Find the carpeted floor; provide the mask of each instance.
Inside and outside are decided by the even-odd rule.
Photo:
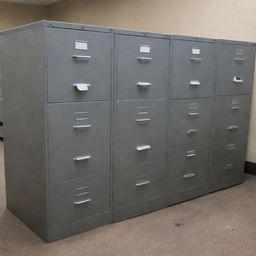
[[[256,177],[247,175],[246,180],[243,184],[193,200],[167,208],[142,216],[118,223],[105,226],[47,245],[19,220],[5,209],[5,199],[3,157],[3,146],[1,142],[0,147],[0,256],[36,256],[40,255],[55,256],[118,256],[199,256],[256,256]]]

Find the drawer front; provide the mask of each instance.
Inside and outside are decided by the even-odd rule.
[[[56,181],[97,174],[106,173],[110,171],[110,104],[107,102],[95,102],[93,103],[72,103],[50,104],[48,106],[48,116],[49,120],[48,124],[49,134],[49,157],[50,177],[52,181]]]
[[[167,98],[169,65],[169,40],[163,39],[157,39],[142,37],[134,37],[120,35],[116,37],[117,59],[117,99],[149,99],[156,98],[163,99]]]
[[[122,168],[116,169],[115,176],[115,185],[114,189],[115,199],[115,207],[122,207],[133,204],[159,197],[164,195],[164,175],[166,170],[166,166],[165,159],[162,159],[161,161],[150,164],[145,164],[138,166],[133,166]]]
[[[254,63],[253,65],[255,55],[254,48],[250,46],[234,45],[233,44],[219,43],[217,49],[217,74],[216,83],[217,93],[220,95],[245,94],[250,94],[252,87],[253,79]]]
[[[85,178],[81,178],[73,180],[63,182],[55,183],[50,186],[50,213],[51,219],[54,224],[59,224],[76,220],[90,216],[103,213],[110,210],[110,175],[102,175],[100,176],[92,176]]]
[[[172,191],[174,186],[178,191],[185,190],[189,189],[193,187],[202,185],[207,182],[208,174],[209,145],[210,144],[198,144],[196,145],[190,145],[174,147],[170,149],[169,156],[169,169],[168,173],[170,186],[168,187]]]
[[[215,70],[215,45],[210,43],[195,42],[189,41],[178,40],[174,40],[172,47],[172,75],[172,94],[173,98],[186,98],[209,97],[213,95],[214,74]]]
[[[169,126],[169,137],[171,141],[172,145],[179,145],[199,143],[209,141],[209,137],[213,103],[212,99],[192,99],[190,100],[174,100],[170,107],[170,114],[171,116]]]
[[[216,98],[215,123],[214,132],[215,140],[221,140],[226,137],[230,142],[235,139],[246,138],[248,130],[249,119],[250,115],[250,103],[251,97],[245,95],[243,96],[225,96]]]
[[[211,180],[216,180],[226,178],[230,178],[238,176],[241,176],[244,172],[244,168],[246,148],[246,142],[244,141],[240,141],[234,140],[234,141],[226,143],[226,142],[215,143],[213,146],[211,163],[210,176]]]
[[[166,154],[167,120],[167,100],[155,100],[153,101],[119,101],[117,104],[116,114],[115,143],[115,159],[117,167],[123,166],[141,164],[157,161]]]
[[[112,35],[105,33],[82,31],[74,31],[56,28],[48,31],[47,34],[48,68],[48,102],[55,102],[78,101],[101,100],[106,100],[110,99],[110,85],[111,59]]]

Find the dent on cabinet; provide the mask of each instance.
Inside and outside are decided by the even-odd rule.
[[[7,208],[45,240],[49,242],[99,226],[133,217],[243,182],[243,174],[253,78],[255,47],[252,43],[147,33],[65,23],[42,21],[1,33],[1,54],[5,128],[5,163]]]

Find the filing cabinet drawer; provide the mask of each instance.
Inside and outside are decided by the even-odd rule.
[[[131,166],[123,168],[117,168],[115,175],[115,207],[121,207],[129,205],[159,197],[164,195],[164,175],[166,171],[166,166],[165,159],[160,159],[159,161],[151,164],[145,164],[137,166]]]
[[[48,116],[49,120],[48,124],[49,130],[49,161],[50,177],[52,181],[56,181],[74,178],[75,177],[99,174],[109,172],[110,168],[110,106],[109,102],[93,102],[91,103],[71,103],[49,104],[48,107]]]
[[[80,178],[76,179],[52,184],[50,187],[50,210],[51,220],[54,225],[72,221],[76,220],[97,214],[101,214],[105,212],[110,211],[110,175],[102,175],[100,176],[92,176],[85,178]]]
[[[219,43],[217,47],[217,71],[216,86],[218,95],[246,94],[250,94],[251,92],[253,82],[254,60],[255,52],[254,47],[245,45],[237,45],[225,43]]]
[[[154,100],[150,101],[117,101],[116,116],[115,147],[115,161],[117,166],[121,166],[141,164],[150,162],[157,161],[166,154],[166,147],[167,142],[166,138],[167,134],[167,100]]]
[[[188,189],[192,187],[198,186],[206,183],[208,176],[208,170],[209,148],[209,144],[200,144],[195,145],[190,145],[174,147],[170,149],[169,156],[169,180],[170,184],[170,189],[174,189],[171,186],[172,185],[178,190]]]
[[[175,100],[171,102],[170,109],[170,117],[171,115],[169,126],[169,136],[171,140],[172,145],[180,145],[197,143],[201,143],[209,140],[210,127],[212,114],[212,107],[213,103],[212,99],[189,99],[187,100]]]
[[[214,75],[215,69],[215,44],[211,43],[202,42],[198,42],[179,40],[173,40],[172,51],[172,98],[188,98],[211,97],[213,94]]]
[[[237,176],[241,176],[243,174],[244,170],[245,157],[246,149],[246,143],[245,141],[241,141],[233,140],[235,141],[226,143],[226,141],[218,143],[213,144],[213,149],[211,166],[210,175],[211,179],[216,180],[224,178],[233,178]]]
[[[77,101],[100,100],[110,100],[110,83],[112,35],[107,33],[92,32],[86,31],[74,31],[62,29],[49,30],[47,33],[48,69],[48,102],[55,102]]]
[[[167,98],[168,84],[169,60],[169,40],[163,39],[119,35],[116,37],[117,59],[117,99],[149,99],[156,98],[163,99]]]
[[[216,102],[214,136],[215,140],[221,140],[226,137],[230,141],[237,139],[246,138],[247,136],[249,119],[250,111],[250,104],[251,96],[247,95],[242,96],[241,94],[237,96],[225,96],[217,97]]]

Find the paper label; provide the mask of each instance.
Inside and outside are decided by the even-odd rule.
[[[78,50],[88,50],[88,42],[78,41],[76,41],[75,44],[75,49]]]
[[[236,49],[236,55],[239,55],[240,56],[244,54],[244,53],[243,49]]]
[[[189,105],[189,109],[198,109],[198,103],[190,103]]]
[[[150,45],[141,45],[140,48],[140,52],[143,53],[150,53]]]
[[[200,55],[200,49],[196,48],[192,48],[192,54],[196,55]]]

